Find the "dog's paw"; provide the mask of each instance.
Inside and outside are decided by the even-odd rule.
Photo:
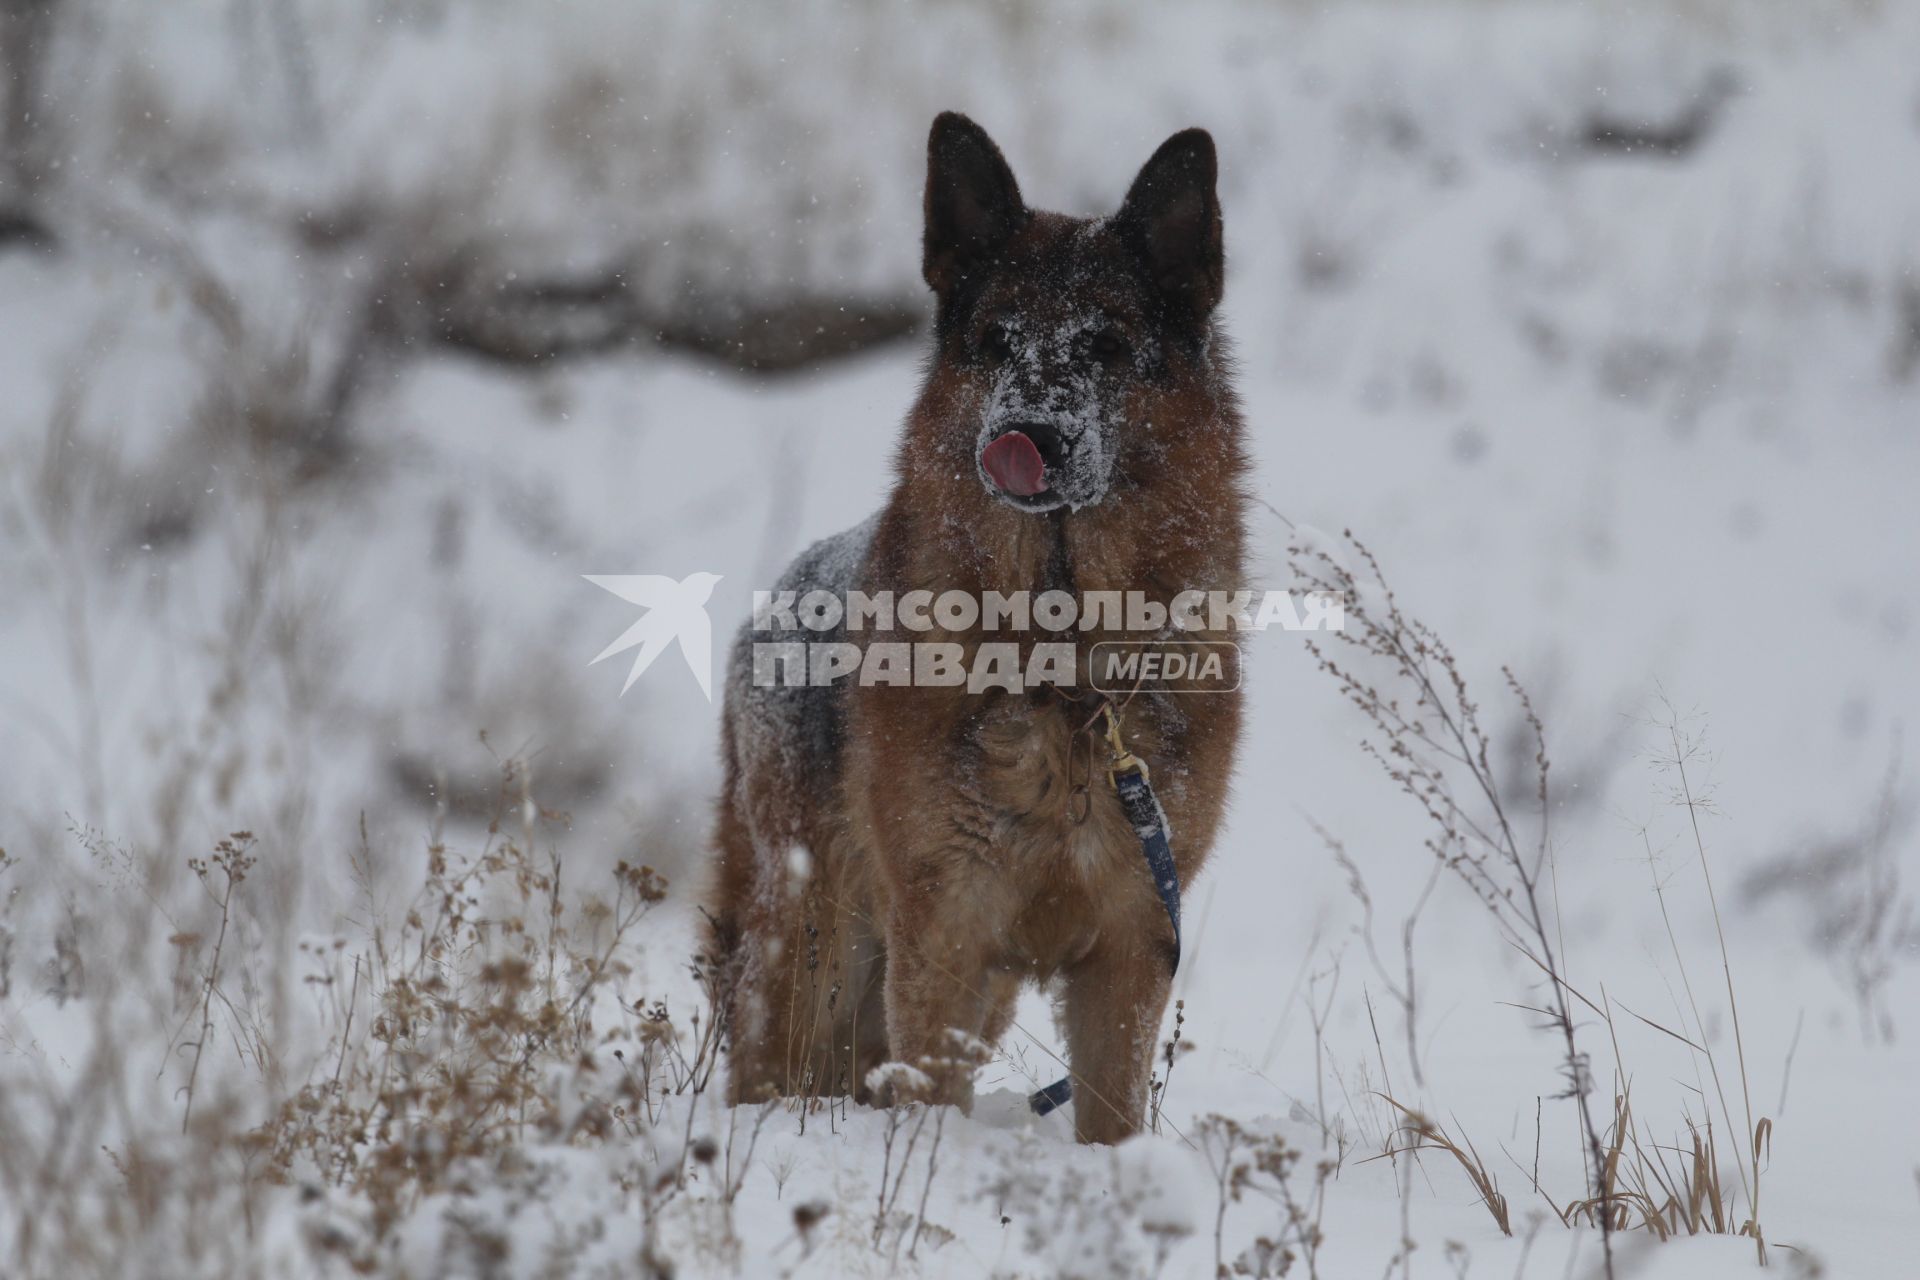
[[[865,1084],[871,1096],[871,1104],[877,1108],[886,1109],[912,1102],[928,1103],[938,1101],[936,1080],[925,1071],[901,1060],[879,1064],[867,1073]]]

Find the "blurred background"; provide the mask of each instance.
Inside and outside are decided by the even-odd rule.
[[[693,885],[716,778],[716,713],[671,654],[623,698],[624,660],[587,664],[633,617],[582,574],[722,572],[713,618],[723,634],[805,542],[861,520],[885,495],[893,434],[918,385],[929,307],[917,268],[924,132],[937,109],[967,110],[998,139],[1035,206],[1107,212],[1160,139],[1194,123],[1217,137],[1230,266],[1226,307],[1257,458],[1262,571],[1283,584],[1290,525],[1354,530],[1491,693],[1509,663],[1535,693],[1556,763],[1556,829],[1590,892],[1568,898],[1574,944],[1606,934],[1615,881],[1647,890],[1637,837],[1668,785],[1646,768],[1647,709],[1663,692],[1714,747],[1715,840],[1753,937],[1790,966],[1832,962],[1811,1018],[1877,1038],[1886,969],[1914,954],[1901,871],[1917,859],[1903,727],[1920,721],[1920,575],[1913,506],[1920,457],[1920,11],[1868,0],[1344,3],[804,3],[777,7],[482,0],[0,0],[0,839],[34,902],[83,902],[103,873],[80,834],[105,832],[163,880],[229,830],[252,829],[266,852],[249,890],[321,930],[340,920],[348,857],[365,842],[416,862],[428,833],[486,820],[503,758],[526,760],[531,799],[570,818],[566,846],[584,875],[636,853]],[[1256,723],[1220,863],[1191,906],[1207,938],[1181,980],[1196,1001],[1229,962],[1291,974],[1309,937],[1338,935],[1347,882],[1311,827],[1338,832],[1390,914],[1418,894],[1427,863],[1415,814],[1353,749],[1360,727],[1293,638],[1273,636],[1249,662]],[[60,912],[8,908],[22,973],[52,951]],[[1520,778],[1529,754],[1515,714],[1499,710]]]

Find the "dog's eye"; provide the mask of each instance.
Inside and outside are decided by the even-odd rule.
[[[996,322],[988,326],[984,331],[979,341],[979,349],[987,359],[996,363],[1009,359],[1012,354],[1012,335],[1004,324]]]
[[[1132,355],[1132,346],[1117,329],[1105,328],[1095,334],[1090,345],[1090,353],[1095,360],[1104,366],[1117,367],[1129,361]]]

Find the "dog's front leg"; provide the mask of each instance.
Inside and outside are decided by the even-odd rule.
[[[1067,971],[1063,1018],[1073,1082],[1076,1137],[1083,1143],[1116,1143],[1139,1132],[1144,1122],[1157,1035],[1172,985],[1164,919],[1123,936],[1103,935],[1091,952]]]
[[[875,1095],[877,1104],[911,1100],[971,1108],[974,1060],[966,1041],[981,1036],[991,1013],[1011,989],[1008,978],[992,969],[982,931],[951,903],[937,903],[922,911],[897,911],[889,924],[885,996],[890,1056],[926,1074],[924,1086],[908,1088],[898,1084]],[[956,1040],[954,1032],[962,1033],[968,1040]]]

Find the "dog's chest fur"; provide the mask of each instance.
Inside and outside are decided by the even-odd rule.
[[[986,710],[974,705],[947,722],[952,786],[933,804],[904,820],[937,825],[947,838],[934,842],[914,876],[967,883],[975,921],[1003,941],[1002,964],[1043,977],[1075,962],[1105,930],[1158,908],[1136,837],[1125,820],[1108,776],[1105,744],[1080,732],[1090,710],[1052,698],[995,696]],[[1143,724],[1135,749],[1150,750],[1151,726]],[[920,727],[941,717],[932,707]],[[1083,802],[1073,799],[1076,787],[1085,789]]]

